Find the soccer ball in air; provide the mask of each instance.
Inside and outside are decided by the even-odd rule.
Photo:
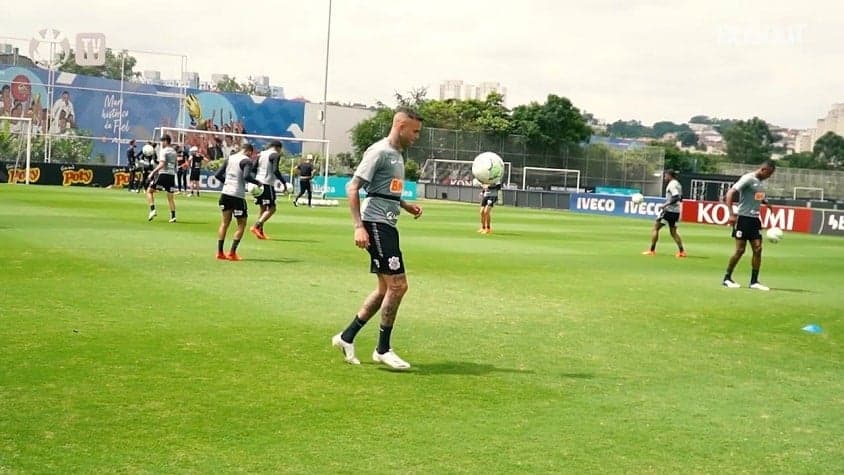
[[[149,144],[147,144],[142,147],[142,152],[144,156],[150,157],[154,155],[155,150],[153,146]]]
[[[247,191],[253,196],[257,198],[258,197],[262,195],[264,190],[264,186],[260,185],[248,184],[247,187]]]
[[[484,184],[491,184],[500,182],[504,171],[504,163],[500,156],[492,152],[483,152],[473,159],[472,170],[473,176],[480,182]]]
[[[772,227],[766,231],[766,235],[769,241],[776,243],[780,241],[783,237],[784,234],[781,228],[776,227]]]
[[[632,195],[631,196],[631,201],[635,204],[640,204],[644,202],[644,195],[640,193],[636,193]]]

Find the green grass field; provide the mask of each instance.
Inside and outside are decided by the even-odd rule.
[[[654,258],[639,255],[649,242],[650,221],[498,207],[493,214],[494,235],[478,235],[477,206],[426,201],[423,219],[400,221],[410,289],[399,312],[392,345],[414,367],[407,373],[388,372],[368,358],[377,340],[377,323],[365,327],[356,341],[363,365],[347,366],[328,340],[345,326],[374,285],[365,252],[354,247],[348,209],[295,209],[285,201],[266,229],[272,240],[260,242],[247,233],[240,249],[244,262],[216,261],[217,197],[178,198],[178,224],[167,224],[166,201],[159,197],[159,218],[150,224],[142,197],[123,191],[0,184],[0,473],[778,473],[844,473],[844,372],[842,368],[844,240],[789,233],[781,244],[766,244],[761,280],[774,289],[768,293],[748,290],[749,253],[734,273],[744,289],[729,290],[718,285],[733,245],[726,228],[685,224],[680,228],[691,257],[678,261],[666,231]],[[815,323],[824,329],[811,335],[800,328]]]

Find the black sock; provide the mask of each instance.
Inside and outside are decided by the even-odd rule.
[[[383,354],[387,352],[391,349],[390,343],[391,333],[393,328],[392,326],[388,327],[380,324],[379,342],[378,343],[377,351],[379,354]]]
[[[219,253],[223,253],[224,245],[224,240],[218,240],[218,251]]]
[[[341,337],[342,340],[348,343],[354,342],[353,341],[359,331],[363,328],[367,321],[361,320],[357,315],[353,320],[346,329],[342,332]]]
[[[175,210],[171,210],[171,218],[175,218],[176,216],[176,212]]]
[[[756,283],[758,282],[758,278],[759,270],[757,269],[752,269],[751,282],[751,284]]]
[[[155,205],[153,204],[151,205],[150,206],[150,210],[153,211],[155,210]]]
[[[680,252],[684,252],[684,247],[682,245],[678,245],[678,247]]]
[[[727,271],[724,276],[724,280],[728,280],[732,281],[731,272]]]
[[[233,240],[233,243],[231,248],[231,252],[234,253],[237,251],[237,248],[240,242],[240,240]]]
[[[264,223],[259,219],[258,219],[255,224],[254,226],[257,228],[262,228]]]
[[[651,252],[654,252],[655,250],[656,244],[651,244],[650,249]]]

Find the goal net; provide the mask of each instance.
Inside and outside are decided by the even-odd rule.
[[[433,184],[471,186],[474,184],[474,178],[472,172],[472,161],[455,160],[445,159],[427,159],[420,170],[420,175],[419,182]],[[511,162],[504,162],[505,166],[502,182],[505,185],[510,185],[512,176],[512,166]]]
[[[30,184],[30,171],[32,147],[32,119],[12,116],[0,116],[0,162],[6,162],[1,172],[7,172],[8,176],[4,181],[15,184],[21,182]]]
[[[824,201],[824,189],[816,187],[793,187],[793,200],[802,199],[815,200]]]
[[[581,170],[552,168],[530,167],[524,167],[522,189],[527,190],[568,191],[581,191]]]
[[[318,199],[314,204],[321,205],[333,204],[331,200],[326,200],[330,173],[330,141],[328,140],[249,134],[244,134],[170,127],[155,128],[153,139],[156,143],[165,135],[170,135],[172,143],[187,149],[196,146],[202,154],[210,159],[216,154],[223,153],[221,157],[207,165],[209,170],[216,171],[220,161],[238,151],[243,144],[250,143],[256,151],[264,150],[272,140],[281,141],[283,148],[279,168],[288,180],[291,193],[299,188],[295,167],[306,158],[313,160],[314,174],[312,181],[313,193]],[[315,144],[326,151],[324,156],[303,153],[303,144]]]

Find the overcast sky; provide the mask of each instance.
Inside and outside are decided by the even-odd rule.
[[[499,82],[508,88],[507,106],[543,100],[549,92],[570,98],[576,106],[606,120],[637,119],[649,124],[662,119],[683,122],[697,114],[729,118],[748,118],[756,115],[778,125],[807,129],[827,113],[833,102],[844,102],[844,0],[676,0],[510,1],[497,4],[492,0],[332,0],[328,100],[341,102],[392,103],[392,93],[427,85],[430,97],[437,97],[440,81],[458,78],[468,83]],[[226,73],[242,80],[251,75],[269,75],[272,84],[284,86],[288,97],[303,96],[312,101],[322,100],[329,0],[250,0],[241,2],[148,0],[141,2],[66,0],[59,9],[55,0],[33,0],[26,3],[0,0],[0,36],[31,38],[43,27],[56,28],[73,39],[80,32],[103,32],[111,48],[182,53],[188,56],[188,68],[207,80],[211,73]],[[179,58],[131,53],[140,59],[137,69],[160,69],[165,78],[178,76]]]

